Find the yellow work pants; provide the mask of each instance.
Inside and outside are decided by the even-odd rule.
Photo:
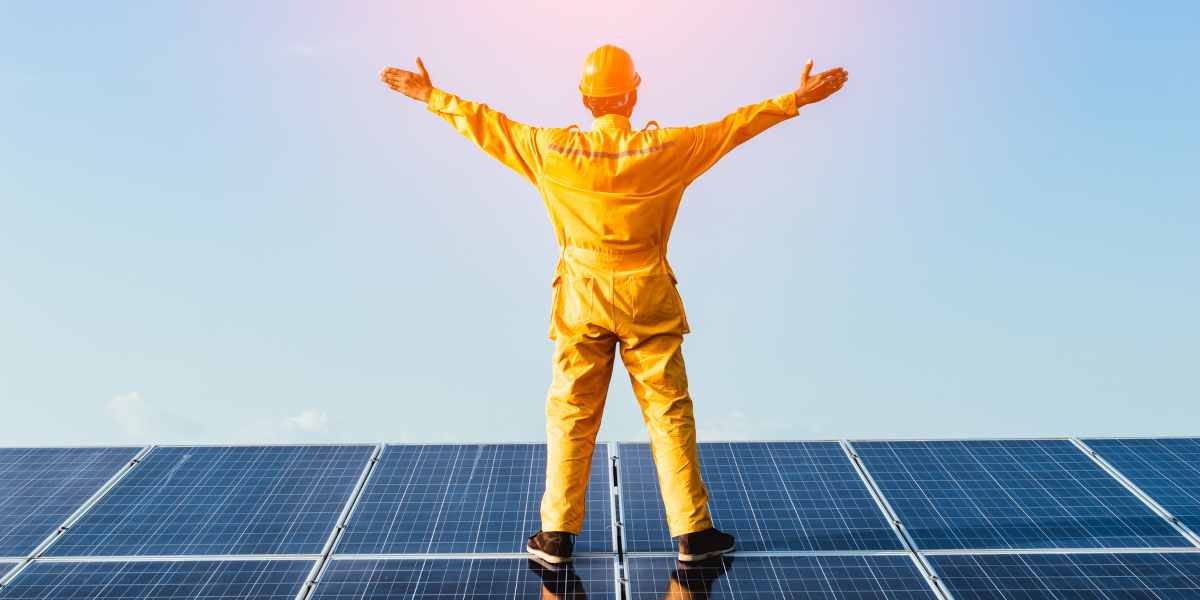
[[[546,488],[541,504],[542,530],[581,533],[585,510],[585,498],[595,440],[601,421],[618,345],[648,432],[671,536],[676,536],[712,527],[706,492],[700,473],[692,405],[681,347],[683,336],[689,329],[673,276],[663,257],[609,257],[568,247],[555,280],[551,335],[555,340],[552,381],[546,403],[548,454]]]

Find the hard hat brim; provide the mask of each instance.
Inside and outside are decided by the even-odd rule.
[[[626,93],[638,88],[641,82],[640,74],[635,73],[632,79],[622,86],[598,87],[591,87],[585,86],[583,82],[579,85],[579,90],[583,95],[591,97],[600,98],[618,96]]]

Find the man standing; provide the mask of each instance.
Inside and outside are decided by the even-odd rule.
[[[736,110],[719,121],[692,127],[660,128],[653,120],[636,132],[629,124],[641,80],[627,51],[605,44],[588,55],[579,89],[594,118],[591,129],[534,127],[511,120],[500,112],[434,87],[421,60],[417,58],[418,73],[388,67],[379,76],[389,87],[421,102],[489,154],[529,180],[541,193],[561,248],[555,274],[549,337],[555,341],[552,381],[547,398],[547,485],[541,504],[542,530],[530,536],[527,551],[552,564],[570,562],[574,537],[582,531],[587,483],[596,434],[599,429],[617,348],[628,373],[648,430],[671,536],[679,538],[679,559],[686,562],[702,560],[734,550],[734,538],[713,528],[698,459],[693,413],[681,347],[683,335],[690,332],[674,274],[666,259],[669,236],[685,188],[729,151],[775,124],[797,115],[798,107],[822,100],[842,88],[849,74],[839,67],[811,76],[812,60],[807,62],[798,89]]]

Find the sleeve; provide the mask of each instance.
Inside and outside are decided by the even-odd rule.
[[[685,129],[689,142],[688,156],[684,170],[685,181],[689,183],[709,169],[721,158],[736,147],[774,125],[797,115],[798,109],[794,91],[757,103],[743,106],[720,120]]]
[[[462,134],[483,150],[536,185],[541,176],[542,158],[538,143],[539,129],[510,119],[502,113],[482,104],[463,99],[435,87],[431,92],[427,104],[427,110],[443,118]]]

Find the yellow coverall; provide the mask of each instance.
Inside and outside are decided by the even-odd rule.
[[[549,334],[555,343],[552,380],[546,404],[548,453],[546,488],[541,505],[542,530],[581,533],[589,468],[607,394],[617,345],[647,426],[671,536],[676,536],[712,527],[699,467],[692,406],[681,348],[682,338],[689,328],[673,272],[666,259],[668,241],[684,189],[733,148],[775,124],[798,114],[794,92],[740,108],[718,121],[692,127],[631,129],[629,118],[611,113],[597,118],[587,133],[576,128],[541,128],[519,123],[488,107],[433,88],[426,106],[489,154],[526,178],[540,190],[562,252],[556,268]]]

